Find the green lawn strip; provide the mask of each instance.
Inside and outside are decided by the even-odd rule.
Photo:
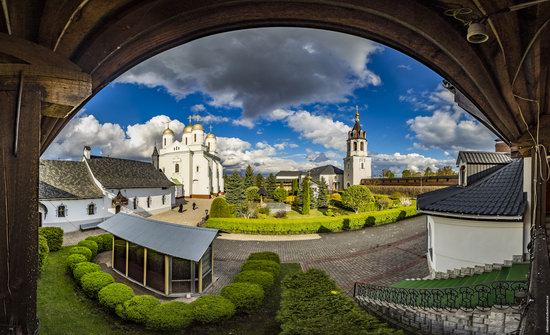
[[[529,264],[527,263],[516,263],[514,264],[513,264],[508,274],[507,279],[508,280],[514,281],[519,280],[526,280],[529,269]]]

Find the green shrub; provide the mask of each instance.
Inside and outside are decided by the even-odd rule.
[[[218,197],[213,200],[213,201],[210,208],[209,217],[212,218],[228,218],[232,217],[232,209],[230,205],[229,205],[224,197]]]
[[[49,248],[47,240],[44,236],[39,234],[38,239],[38,247],[39,266],[39,270],[41,271],[45,263],[49,253]]]
[[[235,313],[236,309],[233,303],[224,297],[217,295],[206,295],[199,298],[192,303],[194,320],[203,323],[216,323],[231,318]]]
[[[235,283],[243,282],[248,283],[254,283],[260,285],[265,291],[270,289],[274,284],[274,277],[272,273],[263,271],[251,270],[246,270],[248,271],[243,271],[237,274],[234,278]]]
[[[269,215],[270,213],[270,209],[267,207],[261,207],[258,209],[258,213],[260,214]]]
[[[263,271],[271,273],[274,278],[278,277],[280,270],[280,264],[273,261],[265,260],[248,260],[242,265],[241,271],[249,271],[253,270],[258,271]]]
[[[114,278],[110,274],[103,272],[99,271],[85,274],[80,280],[82,288],[87,295],[93,298],[97,298],[97,293],[104,287],[115,282]]]
[[[273,261],[279,264],[280,264],[280,258],[278,254],[274,252],[271,252],[267,251],[265,252],[261,252],[251,253],[247,259],[248,260],[266,260]]]
[[[231,301],[235,306],[238,311],[249,313],[258,310],[262,306],[264,298],[264,291],[260,285],[251,283],[233,283],[226,286],[221,290],[221,295]]]
[[[134,295],[133,289],[124,284],[120,283],[114,283],[106,286],[101,289],[98,294],[99,302],[103,306],[114,311],[118,305],[120,305],[131,299]]]
[[[180,330],[190,325],[193,320],[193,308],[188,304],[176,301],[166,303],[155,306],[149,314],[146,323],[147,328],[159,331],[171,331]]]
[[[82,262],[75,265],[73,271],[73,276],[78,282],[85,274],[89,273],[101,271],[101,269],[99,265],[95,263],[87,262]]]
[[[117,305],[116,310],[116,314],[123,319],[132,321],[141,324],[145,324],[147,320],[148,316],[155,307],[160,304],[160,300],[150,295],[142,295],[140,296],[135,296],[123,303],[124,304]]]
[[[96,235],[94,236],[89,236],[84,240],[89,240],[94,241],[97,245],[98,249],[97,253],[99,253],[105,251],[105,249],[102,236]]]
[[[86,257],[86,260],[89,261],[92,259],[92,252],[89,248],[80,246],[75,246],[77,247],[72,247],[69,251],[69,253],[70,255],[75,254],[80,254]]]
[[[71,271],[73,271],[75,266],[83,262],[87,262],[87,260],[85,256],[81,254],[71,254],[66,258],[66,262],[68,267]]]
[[[92,251],[92,254],[91,259],[94,259],[98,252],[98,246],[96,242],[95,241],[87,240],[82,240],[76,245],[79,246],[86,247]]]
[[[289,275],[283,281],[283,288],[281,304],[277,319],[281,324],[282,334],[302,334],[306,335],[323,334],[341,334],[346,335],[365,334],[403,334],[402,331],[393,329],[362,310],[354,303],[353,299],[347,296],[340,291],[333,280],[325,273],[319,270],[313,269],[304,273],[300,272]]]
[[[46,238],[49,249],[51,252],[60,250],[62,246],[63,242],[63,236],[64,232],[62,228],[56,227],[40,227],[38,233]]]
[[[334,232],[346,230],[354,230],[376,225],[380,225],[395,222],[416,215],[416,205],[410,206],[378,211],[367,212],[356,214],[344,215],[332,217],[327,216],[291,219],[284,219],[284,220],[272,218],[258,219],[253,220],[241,218],[210,218],[204,226],[234,233],[261,234],[296,234],[326,232]]]
[[[99,238],[100,236],[103,242],[103,251],[108,251],[112,250],[113,235],[109,233],[105,233],[105,234],[98,235]]]

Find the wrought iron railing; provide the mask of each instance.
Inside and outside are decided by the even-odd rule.
[[[445,288],[401,288],[377,286],[360,283],[356,283],[354,289],[354,297],[360,305],[368,303],[364,298],[425,309],[470,310],[476,309],[481,310],[487,310],[492,308],[501,309],[509,308],[520,310],[523,306],[527,290],[527,282],[523,281],[497,281],[485,284],[479,284],[465,287]]]

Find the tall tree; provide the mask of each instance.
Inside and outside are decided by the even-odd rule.
[[[431,168],[430,167],[426,167],[425,171],[424,172],[424,176],[434,176],[435,174]]]
[[[262,174],[258,173],[256,176],[255,181],[255,183],[258,188],[265,187],[265,179]]]
[[[279,187],[274,192],[274,199],[278,202],[284,202],[286,199],[288,195],[288,193],[286,189]]]
[[[370,190],[367,186],[359,185],[354,185],[345,189],[342,195],[342,203],[343,205],[352,209],[357,213],[363,208],[364,208],[374,201],[374,197]]]
[[[232,174],[226,177],[224,188],[225,192],[225,197],[228,203],[234,206],[237,212],[245,203],[245,190],[243,186],[243,180],[241,176],[235,171]]]
[[[246,189],[254,185],[255,180],[254,179],[254,175],[253,168],[250,166],[252,165],[248,165],[245,171],[245,174],[243,183],[244,188]]]
[[[297,195],[299,190],[299,184],[298,179],[293,179],[292,183],[292,187],[291,192],[293,195]]]
[[[402,177],[406,178],[407,177],[411,177],[412,175],[411,170],[407,169],[404,169],[402,172]]]
[[[304,179],[302,183],[302,214],[305,215],[309,214],[311,202],[311,196],[310,181],[310,177],[309,175],[304,178]]]
[[[393,172],[389,169],[384,169],[382,172],[382,177],[387,178],[394,178],[395,176],[394,172]]]
[[[266,190],[269,196],[272,197],[273,197],[273,193],[277,187],[277,180],[274,174],[272,173],[270,173],[266,181]]]
[[[319,189],[318,187],[317,206],[319,208],[324,208],[328,207],[329,197],[329,193],[328,186],[324,178],[321,177],[319,183],[318,182]]]
[[[445,166],[443,167],[438,169],[436,173],[437,176],[454,176],[458,174],[453,170],[451,166]]]

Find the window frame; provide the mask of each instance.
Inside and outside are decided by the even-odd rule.
[[[92,216],[96,214],[97,210],[97,206],[93,202],[89,204],[88,203],[87,210],[87,214],[90,216]],[[91,208],[91,212],[90,210]]]
[[[67,215],[67,206],[63,204],[62,204],[58,206],[57,205],[56,214],[57,212],[57,217],[66,217]],[[62,216],[61,214],[62,212]]]

